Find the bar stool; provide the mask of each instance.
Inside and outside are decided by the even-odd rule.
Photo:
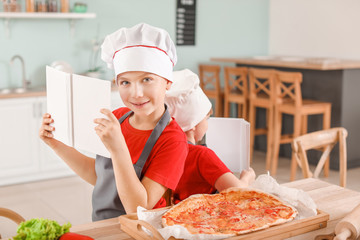
[[[301,86],[302,78],[302,74],[298,72],[290,72],[276,71],[275,74],[275,121],[274,153],[272,161],[271,172],[272,175],[276,175],[280,144],[291,143],[294,138],[307,133],[307,126],[308,116],[310,115],[323,114],[323,129],[329,129],[331,121],[331,103],[306,99],[302,99]],[[294,134],[282,135],[281,131],[282,125],[282,114],[288,114],[294,116],[293,130],[294,128]],[[290,179],[291,181],[295,179],[297,166],[294,154],[292,154],[291,163],[291,175]],[[328,176],[329,170],[329,158],[324,167],[324,172],[325,176]]]
[[[223,109],[224,93],[220,85],[220,70],[221,70],[220,66],[216,65],[212,65],[200,64],[199,66],[199,70],[200,86],[209,99],[214,99],[215,103],[215,108],[214,112],[215,117],[222,117],[223,115]]]
[[[230,103],[234,103],[238,104],[238,116],[248,120],[247,112],[248,98],[248,82],[247,78],[248,70],[246,67],[224,67],[224,117],[229,117],[230,113]]]
[[[266,169],[270,171],[271,165],[272,151],[273,147],[274,131],[273,125],[274,115],[274,78],[275,70],[271,69],[267,69],[249,68],[249,111],[250,133],[250,154],[251,160],[253,155],[254,141],[256,135],[266,135],[267,137]],[[256,128],[256,112],[257,108],[262,108],[266,109],[266,128]]]

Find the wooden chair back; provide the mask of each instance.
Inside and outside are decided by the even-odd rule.
[[[248,79],[247,81],[248,69],[245,67],[224,67],[224,80],[225,78],[224,85],[224,90],[225,96],[232,93],[241,95],[247,98],[248,92]]]
[[[211,90],[219,94],[220,94],[221,89],[220,84],[220,72],[221,70],[220,66],[216,65],[211,65],[201,64],[200,63],[199,68],[200,86],[204,92]]]
[[[199,66],[199,70],[200,86],[207,97],[214,100],[215,101],[214,116],[219,117],[223,116],[223,108],[224,94],[220,84],[220,75],[221,67],[218,65],[212,65],[200,64]]]
[[[1,208],[0,206],[0,216],[3,217],[7,218],[13,221],[17,224],[21,224],[20,223],[25,221],[25,220],[22,216],[15,212],[11,210],[6,208]],[[1,236],[0,234],[0,238],[1,240]]]
[[[275,71],[275,88],[276,88],[275,92],[276,101],[275,99],[276,104],[282,104],[287,102],[292,103],[297,107],[303,106],[302,105],[302,95],[301,90],[302,74],[299,72],[293,72]]]
[[[317,179],[321,171],[324,166],[325,162],[336,143],[339,143],[339,158],[340,182],[340,186],[345,187],[346,185],[347,158],[346,155],[346,138],[348,134],[346,129],[342,127],[338,127],[325,130],[322,130],[310,133],[294,138],[292,144],[292,150],[299,165],[302,169],[303,176],[306,178],[315,177]],[[323,152],[313,174],[310,170],[306,152],[306,151],[311,149],[315,149],[322,150]]]
[[[249,71],[249,98],[250,100],[261,99],[267,99],[271,101],[275,100],[274,99],[274,93],[275,87],[274,83],[275,70],[273,69],[266,69],[250,68]]]

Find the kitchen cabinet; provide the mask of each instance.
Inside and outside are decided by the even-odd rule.
[[[38,133],[41,124],[42,116],[46,111],[46,96],[37,96],[33,97],[5,98],[0,99],[0,182],[0,186],[38,180],[48,179],[74,175],[76,174],[39,138]],[[117,91],[111,93],[112,110],[124,106]],[[92,158],[96,155],[80,151]]]
[[[42,115],[45,111],[46,107],[46,97],[31,97],[29,98],[22,98],[6,99],[0,100],[0,114],[1,118],[0,131],[0,150],[1,154],[0,161],[0,185],[5,185],[56,177],[72,175],[72,171],[39,139],[38,133],[41,122]]]
[[[17,180],[12,177],[19,176],[26,178],[30,175],[36,173],[39,163],[38,158],[37,145],[33,138],[35,134],[36,122],[33,112],[35,108],[33,99],[28,99],[24,100],[20,99],[14,99],[10,100],[0,100],[0,114],[1,118],[0,131],[0,147],[1,151],[0,164],[0,185]]]

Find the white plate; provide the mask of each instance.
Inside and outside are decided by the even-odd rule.
[[[51,64],[50,66],[58,70],[69,73],[73,73],[73,70],[70,64],[64,61],[56,61],[52,63]]]

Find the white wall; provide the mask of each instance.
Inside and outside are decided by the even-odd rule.
[[[269,55],[276,55],[308,56],[313,57],[332,57],[354,59],[360,59],[360,0],[270,0],[269,23]]]

